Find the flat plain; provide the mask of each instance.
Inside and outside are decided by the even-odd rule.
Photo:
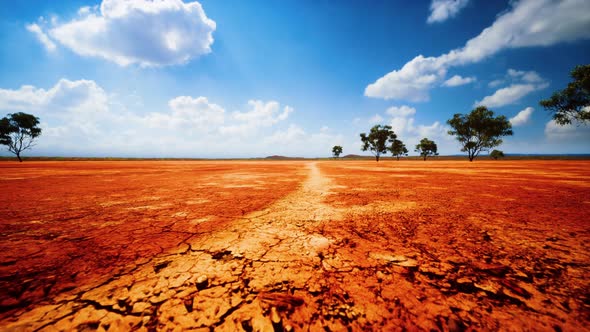
[[[328,161],[92,161],[0,162],[0,330],[208,330],[225,331],[353,330],[398,331],[528,330],[581,331],[590,323],[590,161],[547,160],[477,161]]]

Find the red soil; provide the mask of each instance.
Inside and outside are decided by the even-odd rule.
[[[65,290],[84,289],[85,284],[96,284],[180,244],[186,239],[197,234],[209,233],[250,212],[259,210],[294,190],[305,175],[298,163],[264,162],[152,162],[148,161],[110,162],[0,162],[0,250],[3,254],[0,260],[0,312],[41,302]]]
[[[178,330],[193,329],[229,331],[244,330],[400,330],[452,331],[475,330],[585,330],[590,323],[590,222],[590,162],[586,161],[380,161],[339,161],[315,162],[70,162],[0,163],[0,251],[0,300],[4,314],[0,316],[0,329],[47,330],[95,329],[104,330]]]

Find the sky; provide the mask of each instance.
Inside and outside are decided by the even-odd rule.
[[[514,133],[498,148],[507,153],[589,153],[590,125],[557,126],[538,102],[570,83],[570,71],[577,65],[590,63],[590,0],[525,0],[505,1],[459,0],[406,1],[216,0],[82,0],[60,1],[0,1],[0,116],[20,111],[39,116],[43,132],[29,156],[241,158],[275,155],[310,157],[328,157],[334,145],[342,145],[345,154],[363,154],[359,135],[377,124],[390,125],[414,156],[414,147],[424,136],[436,142],[442,155],[461,154],[458,142],[448,132],[446,121],[456,113],[467,113],[481,104],[511,120]]]

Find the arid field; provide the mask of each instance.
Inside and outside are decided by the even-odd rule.
[[[312,331],[455,331],[476,330],[585,331],[590,324],[590,161],[549,160],[545,161],[409,161],[299,161],[68,161],[0,162],[0,330],[15,331],[93,330]]]

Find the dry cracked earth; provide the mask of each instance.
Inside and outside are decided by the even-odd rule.
[[[384,162],[378,164],[367,162],[294,162],[284,174],[294,180],[276,188],[280,196],[243,209],[244,215],[232,214],[230,220],[213,219],[188,227],[187,218],[173,227],[188,229],[174,234],[177,242],[129,260],[122,267],[59,289],[61,271],[72,273],[72,264],[83,264],[82,260],[44,270],[32,260],[27,267],[18,265],[22,258],[7,254],[0,265],[2,287],[17,288],[38,279],[36,291],[2,291],[0,329],[8,331],[132,330],[163,331],[404,331],[409,330],[442,331],[502,330],[507,331],[586,331],[590,321],[590,254],[588,250],[590,235],[590,162],[516,162],[468,164],[464,162]],[[1,247],[5,252],[15,251],[25,233],[11,233],[19,215],[3,220]],[[230,195],[256,195],[251,187],[232,185],[240,190]],[[19,179],[3,177],[2,187]],[[158,241],[158,232],[143,241]],[[94,256],[80,256],[90,262]],[[54,239],[44,240],[49,247]]]

